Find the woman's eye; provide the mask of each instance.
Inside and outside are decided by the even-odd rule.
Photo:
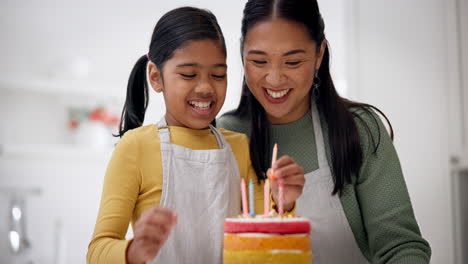
[[[214,75],[214,74],[211,76],[217,79],[224,79],[226,75]]]
[[[261,65],[266,64],[266,61],[258,60],[252,60],[252,62],[254,62],[256,64]]]
[[[291,66],[295,66],[301,63],[301,61],[292,61],[290,62],[286,62],[286,64]]]
[[[181,76],[185,78],[193,78],[197,75],[195,74],[184,74],[180,73]]]

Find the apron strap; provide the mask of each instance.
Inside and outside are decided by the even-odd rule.
[[[311,102],[311,111],[313,122],[315,138],[316,143],[318,160],[319,164],[319,168],[322,168],[328,166],[328,162],[327,160],[324,141],[320,119],[318,109],[317,107],[314,99],[312,99]]]
[[[225,137],[214,127],[210,124],[209,126],[212,132],[215,136],[217,140],[218,145],[220,149],[223,149],[227,144]]]
[[[159,135],[161,143],[170,144],[169,126],[168,128],[167,123],[167,122],[164,115],[158,123]]]
[[[170,144],[170,139],[169,128],[166,121],[165,117],[162,117],[160,121],[158,123],[159,135],[161,142],[161,143],[165,143]],[[227,144],[227,143],[224,137],[216,128],[211,125],[209,125],[209,127],[211,131],[215,136],[218,145],[220,149],[223,149]]]

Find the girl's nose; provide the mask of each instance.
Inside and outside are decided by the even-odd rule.
[[[213,86],[210,81],[205,79],[206,80],[201,80],[195,88],[195,92],[204,95],[210,95],[212,94],[214,90]]]

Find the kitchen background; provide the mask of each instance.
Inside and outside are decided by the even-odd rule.
[[[217,17],[224,32],[228,47],[229,87],[223,112],[236,107],[240,93],[242,69],[239,53],[240,23],[245,0],[218,1],[214,0],[133,1],[2,0],[0,6],[0,263],[84,263],[97,213],[103,177],[116,138],[112,138],[124,99],[128,74],[139,56],[146,53],[153,27],[161,15],[172,8],[187,5],[209,8]],[[468,0],[319,0],[326,25],[327,37],[331,43],[333,75],[341,94],[349,98],[374,104],[388,115],[396,131],[395,144],[399,155],[417,219],[424,237],[428,239],[433,249],[432,263],[468,263],[468,206],[468,9]],[[164,112],[161,95],[152,94],[146,123],[155,123]]]

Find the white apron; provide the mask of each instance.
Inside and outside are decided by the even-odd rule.
[[[296,215],[308,218],[311,222],[311,239],[313,258],[313,264],[339,264],[343,263],[352,264],[358,264],[369,263],[363,255],[357,244],[344,212],[338,195],[331,195],[334,185],[331,170],[328,164],[326,154],[324,140],[318,112],[315,102],[312,100],[311,105],[311,109],[319,167],[316,171],[310,172],[305,175],[306,181],[302,194],[297,201]]]
[[[157,256],[151,263],[165,264],[178,263],[208,264],[222,263],[223,231],[223,224],[226,217],[232,217],[240,214],[240,194],[239,190],[240,182],[239,168],[230,146],[220,132],[210,124],[210,128],[217,140],[220,149],[200,150],[193,150],[170,143],[170,130],[167,126],[164,117],[158,124],[161,146],[161,152],[163,172],[163,187],[160,205],[175,210],[178,216],[178,222]]]

